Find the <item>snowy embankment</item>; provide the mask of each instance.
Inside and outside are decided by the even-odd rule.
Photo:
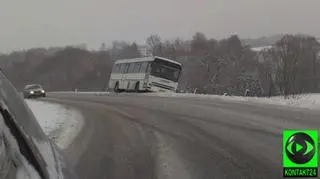
[[[103,95],[110,94],[110,92],[83,92],[77,91],[79,92],[71,91],[59,91],[55,92],[50,92],[51,94],[55,94],[70,95]]]
[[[49,137],[55,141],[58,146],[62,149],[66,149],[72,142],[80,131],[84,124],[84,120],[82,114],[78,111],[72,108],[70,108],[57,104],[51,103],[32,100],[26,100],[26,102],[30,108],[33,112],[40,125],[44,131]]]
[[[202,94],[182,93],[146,93],[148,94],[143,94],[149,96],[172,97],[186,97],[204,99],[218,99],[231,101],[246,102],[252,102],[264,104],[282,105],[294,107],[313,109],[320,109],[320,94],[304,94],[293,96],[287,97],[289,98],[285,98],[282,96],[277,96],[268,98],[266,97],[251,97],[233,96],[211,95]]]
[[[182,93],[140,93],[136,95],[167,97],[185,97],[203,99],[218,99],[230,101],[247,102],[251,102],[263,104],[267,104],[280,105],[295,107],[301,108],[316,109],[320,109],[320,94],[304,94],[293,96],[287,97],[289,98],[285,98],[282,96],[277,96],[268,98],[266,97],[252,97],[234,96],[212,95],[204,94]],[[95,95],[99,96],[112,94],[109,92],[79,92],[67,91],[65,92],[53,92],[53,94],[79,95]],[[129,94],[133,94],[135,93],[131,93]]]

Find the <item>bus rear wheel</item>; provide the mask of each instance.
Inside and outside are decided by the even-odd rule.
[[[114,88],[114,92],[118,93],[120,91],[119,88],[119,83],[117,82]]]
[[[139,82],[137,82],[135,86],[135,90],[133,91],[138,92],[140,91],[139,86]]]

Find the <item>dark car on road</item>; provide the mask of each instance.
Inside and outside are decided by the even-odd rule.
[[[42,87],[41,85],[37,84],[32,84],[30,85],[26,85],[23,92],[24,98],[31,98],[42,97],[46,97],[46,92]]]
[[[66,160],[66,157],[62,151],[58,149],[55,143],[50,140],[45,134],[34,116],[34,115],[16,90],[0,71],[0,179],[7,179],[21,178],[30,179],[71,179],[76,178],[72,170]]]

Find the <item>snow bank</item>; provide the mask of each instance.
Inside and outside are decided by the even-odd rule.
[[[320,109],[320,94],[300,94],[302,95],[290,96],[287,98],[282,97],[284,96],[279,96],[268,98],[262,98],[254,97],[248,98],[245,100],[260,102],[260,103],[264,103],[273,104],[290,106],[295,107],[313,109]]]
[[[182,93],[140,93],[135,95],[153,96],[166,97],[185,97],[205,99],[217,99],[233,101],[246,102],[256,102],[265,104],[282,105],[294,107],[313,109],[320,109],[320,94],[304,94],[300,95],[292,96],[286,99],[282,96],[278,96],[269,98],[263,97],[252,97],[234,96],[212,95],[204,94]],[[71,91],[67,92],[52,92],[52,94],[56,94],[79,95],[87,95],[85,94],[92,95],[108,95],[112,93],[108,92],[76,92]],[[127,93],[129,94],[136,94],[134,93]]]
[[[26,102],[30,108],[32,110],[40,125],[44,131],[49,137],[55,141],[58,146],[62,149],[66,149],[75,138],[80,131],[83,125],[84,121],[82,114],[78,111],[72,108],[68,108],[64,106],[56,104],[51,103],[32,100],[26,100]]]
[[[76,91],[78,92],[72,91],[60,91],[58,92],[49,92],[52,94],[62,94],[71,95],[69,94],[76,95],[87,95],[85,94],[90,95],[106,95],[111,93],[109,92],[82,92]]]
[[[233,101],[246,102],[254,102],[266,104],[282,105],[294,107],[313,109],[320,109],[320,94],[304,94],[293,96],[287,97],[289,98],[285,98],[282,96],[278,96],[269,98],[263,97],[251,97],[233,96],[211,95],[203,94],[181,93],[150,93],[146,94],[143,94],[149,96],[172,97],[188,97],[192,98],[209,99],[217,99]]]

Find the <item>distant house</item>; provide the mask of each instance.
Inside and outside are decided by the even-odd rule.
[[[262,46],[260,47],[253,47],[250,49],[254,52],[256,52],[256,58],[259,62],[263,62],[269,58],[268,55],[268,51],[274,47],[272,46]]]
[[[267,51],[268,50],[272,48],[274,46],[262,46],[258,47],[252,47],[251,50],[255,52]]]
[[[70,45],[68,47],[76,48],[84,50],[87,50],[87,45],[84,43],[80,44]]]
[[[140,51],[141,56],[145,57],[148,56],[152,56],[152,54],[148,48],[146,47],[148,46],[143,45],[139,45],[138,47],[139,53]]]
[[[277,48],[274,46],[262,46],[260,47],[253,47],[250,49],[254,52],[256,52],[256,57],[255,57],[257,61],[259,61],[261,63],[272,59],[271,54],[270,55],[269,50]],[[320,49],[319,52],[317,54],[317,60],[320,61]],[[320,39],[318,39],[318,40],[320,44]]]

